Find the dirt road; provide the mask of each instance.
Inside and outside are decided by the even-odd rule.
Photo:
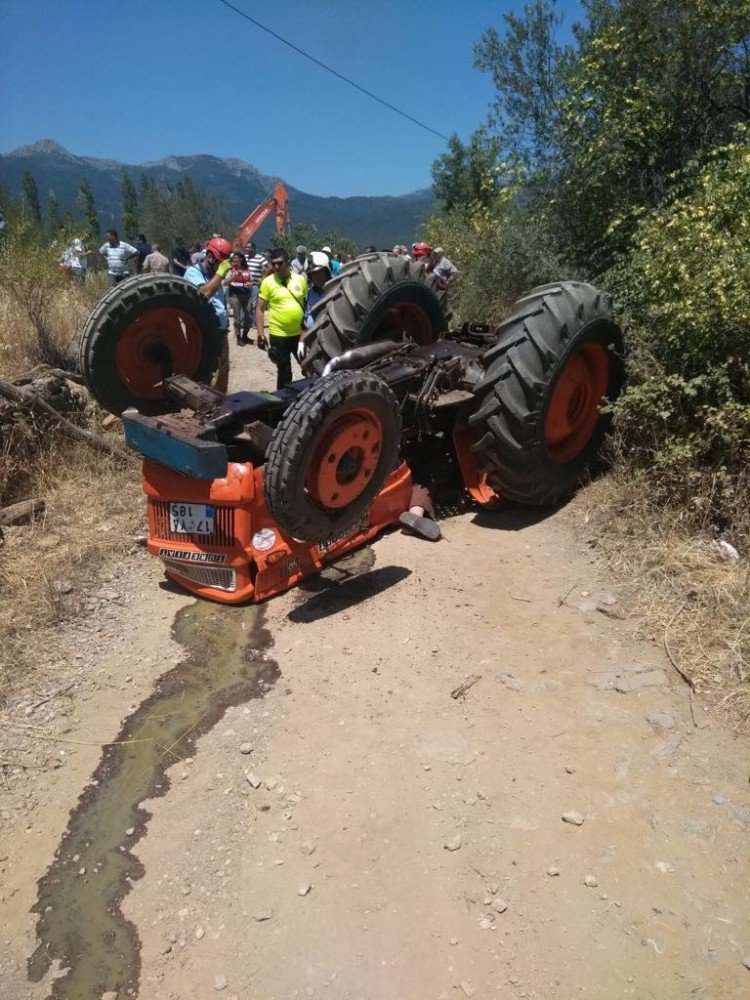
[[[48,996],[174,998],[425,1000],[504,997],[736,998],[750,991],[749,787],[747,750],[695,708],[661,648],[642,640],[615,581],[600,576],[587,548],[580,500],[551,517],[537,520],[522,512],[461,513],[444,521],[444,541],[434,545],[391,533],[340,568],[261,607],[232,610],[195,602],[163,583],[158,565],[139,552],[119,569],[91,615],[61,633],[60,670],[71,691],[16,706],[18,739],[38,739],[39,769],[9,769],[3,794],[0,995],[11,1000]],[[255,350],[245,349],[246,378],[268,379]]]

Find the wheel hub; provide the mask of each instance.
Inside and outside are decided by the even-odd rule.
[[[429,316],[425,312],[418,304],[406,301],[392,305],[384,315],[378,330],[377,339],[382,339],[395,331],[406,339],[420,345],[432,344],[435,340],[435,336]]]
[[[367,486],[377,467],[382,445],[382,425],[376,415],[368,410],[350,411],[332,424],[316,449],[306,478],[305,487],[310,497],[327,509],[341,509],[354,501]]]
[[[552,458],[560,463],[570,461],[584,449],[596,427],[600,416],[600,407],[607,391],[609,375],[609,357],[604,347],[596,342],[583,345],[569,360],[558,377],[551,396],[545,423],[545,442]]]
[[[166,374],[182,374],[190,376],[197,370],[201,359],[202,332],[194,317],[182,310],[165,308],[151,310],[138,317],[125,329],[118,342],[115,354],[115,363],[119,377],[133,395],[143,399],[159,399],[163,397],[163,381]]]

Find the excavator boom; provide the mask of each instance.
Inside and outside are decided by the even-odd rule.
[[[289,226],[289,196],[283,182],[279,181],[275,184],[272,194],[266,201],[255,207],[239,227],[235,241],[236,247],[243,248],[273,211],[276,216],[276,231],[281,236]]]

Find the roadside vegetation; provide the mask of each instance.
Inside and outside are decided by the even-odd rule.
[[[12,401],[0,391],[0,509],[30,499],[43,501],[43,508],[19,525],[0,527],[0,703],[21,679],[32,690],[49,678],[56,661],[54,626],[82,608],[85,584],[93,585],[121,554],[134,545],[133,536],[143,522],[137,461],[128,455],[114,459],[75,439],[51,415]],[[104,427],[106,417],[75,378],[78,334],[92,305],[105,289],[104,274],[90,275],[84,288],[77,288],[58,264],[59,256],[73,235],[81,235],[81,224],[65,223],[52,232],[27,215],[23,204],[6,201],[4,207],[9,233],[0,244],[0,379],[18,386],[34,385],[72,425],[109,438],[116,447],[117,437]]]
[[[440,206],[427,225],[427,238],[446,247],[462,273],[452,302],[460,319],[502,318],[518,296],[534,285],[565,277],[589,281],[611,291],[620,307],[628,338],[628,388],[615,406],[616,432],[611,445],[612,474],[594,486],[580,505],[598,526],[602,549],[647,615],[651,626],[709,703],[729,708],[740,721],[750,718],[750,473],[750,87],[750,2],[722,0],[590,0],[569,44],[559,44],[561,21],[553,0],[536,0],[520,15],[506,14],[501,28],[488,28],[474,50],[476,68],[491,75],[496,91],[486,125],[465,144],[455,136],[432,170]],[[716,542],[730,543],[741,555],[736,564]]]

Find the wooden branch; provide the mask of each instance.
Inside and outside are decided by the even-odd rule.
[[[44,365],[39,365],[30,371],[21,379],[17,379],[15,384],[18,386],[24,386],[35,381],[37,378],[54,377],[58,377],[74,383],[78,385],[85,386],[85,379],[80,374],[57,367],[51,367]]]
[[[667,655],[674,668],[689,687],[692,693],[696,691],[696,684],[692,677],[690,677],[678,663],[673,654],[669,645],[668,638],[669,631],[672,625],[688,603],[684,600],[667,625],[664,632],[663,641],[664,648]]]
[[[469,689],[481,679],[481,675],[472,675],[469,679],[460,685],[451,692],[451,697],[455,700],[461,697],[465,697],[465,696]]]
[[[125,457],[125,450],[118,446],[114,446],[103,438],[77,426],[65,418],[52,406],[33,391],[18,387],[0,378],[0,396],[24,406],[42,410],[54,419],[68,435],[86,443],[97,450],[116,457]]]
[[[8,506],[4,508],[0,509],[0,525],[18,525],[44,512],[45,506],[44,500],[40,499],[29,499]]]

